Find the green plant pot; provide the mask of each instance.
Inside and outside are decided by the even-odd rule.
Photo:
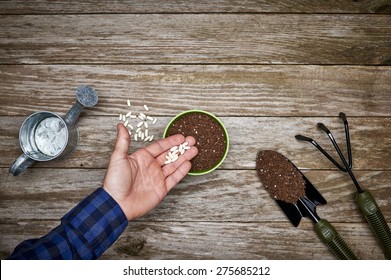
[[[189,110],[181,113],[175,116],[167,125],[163,134],[163,138],[166,138],[168,131],[175,122],[186,115],[196,113],[201,114],[205,114],[212,118],[223,130],[224,132],[224,137],[226,142],[226,146],[225,151],[221,159],[212,167],[206,170],[196,171],[191,171],[187,174],[192,175],[204,175],[209,173],[213,171],[219,167],[222,164],[226,157],[228,153],[229,147],[229,138],[228,133],[224,125],[217,117],[210,113],[202,110]]]

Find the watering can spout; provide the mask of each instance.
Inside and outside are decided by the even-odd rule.
[[[77,87],[76,94],[77,101],[76,102],[65,116],[64,121],[68,124],[75,124],[80,114],[84,107],[91,107],[95,106],[98,102],[98,96],[96,92],[92,87],[84,85]]]

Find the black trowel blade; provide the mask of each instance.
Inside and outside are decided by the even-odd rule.
[[[308,214],[302,212],[297,205],[298,204],[288,203],[280,200],[276,200],[277,203],[291,222],[296,228],[300,224],[301,218],[306,216]],[[308,179],[299,171],[302,175],[305,181],[306,185],[305,190],[306,198],[312,202],[316,205],[322,205],[327,204],[327,203],[326,199],[322,196]]]

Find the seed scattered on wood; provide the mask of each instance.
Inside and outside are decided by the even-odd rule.
[[[124,122],[124,126],[128,128],[129,135],[133,135],[134,141],[151,141],[154,139],[154,135],[150,135],[148,129],[151,124],[156,124],[157,118],[149,116],[142,112],[136,113],[132,110],[132,111],[127,110],[127,112],[122,114],[122,113],[118,115],[118,120]],[[150,111],[150,108],[144,103],[143,107],[145,111]],[[131,124],[132,120],[137,118],[141,120],[141,121],[134,123],[134,125]],[[130,107],[132,102],[128,98],[127,103],[128,107]],[[136,134],[131,132],[136,128]]]

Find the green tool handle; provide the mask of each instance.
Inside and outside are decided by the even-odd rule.
[[[391,233],[386,221],[377,204],[375,200],[371,194],[367,191],[363,191],[362,193],[357,193],[356,197],[356,201],[361,211],[365,217],[373,231],[383,247],[386,259],[391,259]]]
[[[319,237],[328,247],[336,257],[337,259],[346,260],[357,260],[357,258],[345,241],[341,238],[335,228],[326,220],[321,219],[314,226],[315,230]]]

